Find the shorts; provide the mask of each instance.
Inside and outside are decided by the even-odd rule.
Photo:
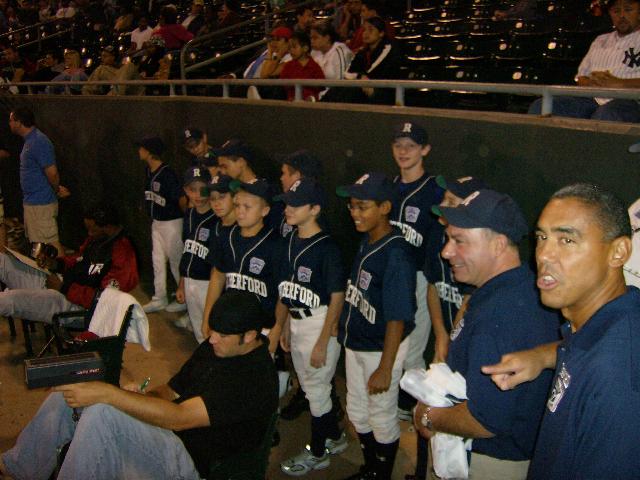
[[[30,205],[24,204],[24,222],[25,232],[29,242],[39,242],[50,243],[59,242],[57,221],[58,211],[58,202],[42,205]]]

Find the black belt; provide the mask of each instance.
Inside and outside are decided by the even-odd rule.
[[[292,309],[289,311],[290,315],[293,319],[299,320],[312,316],[312,311],[308,308],[301,308],[299,309]]]

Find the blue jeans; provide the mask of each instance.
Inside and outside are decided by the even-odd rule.
[[[593,98],[579,97],[560,96],[554,97],[553,102],[552,114],[556,116],[613,121],[635,123],[640,122],[640,105],[634,100],[615,99],[610,101],[603,105],[599,105]],[[528,114],[535,114],[539,115],[541,111],[542,100],[541,98],[534,101],[529,108]]]
[[[189,454],[181,441],[172,431],[152,426],[131,417],[108,405],[98,404],[84,409],[77,424],[72,419],[73,410],[66,404],[61,393],[50,394],[31,421],[20,434],[14,447],[1,456],[9,475],[19,480],[47,480],[55,469],[58,448],[72,441],[58,477],[59,480],[96,479],[172,479],[199,480],[200,476]]]

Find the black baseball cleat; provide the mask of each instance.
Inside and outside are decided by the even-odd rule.
[[[309,410],[309,404],[304,392],[299,386],[298,388],[287,405],[281,410],[280,414],[280,418],[288,421],[293,420],[297,418],[304,412]]]

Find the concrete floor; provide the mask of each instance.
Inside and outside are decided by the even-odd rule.
[[[18,332],[17,338],[10,339],[8,322],[0,317],[0,423],[3,427],[0,431],[0,452],[12,447],[20,431],[34,414],[48,392],[44,389],[28,390],[25,385],[23,364],[25,353],[20,325],[16,325]],[[127,344],[124,357],[124,365],[121,378],[121,385],[134,381],[139,383],[148,376],[152,378],[150,387],[164,383],[172,376],[195,348],[196,342],[191,333],[174,327],[172,321],[180,315],[163,312],[149,315],[152,350],[146,353],[139,345]],[[299,452],[309,440],[310,418],[307,412],[294,421],[279,421],[281,444],[272,450],[268,474],[269,480],[288,479],[280,470],[278,463]],[[341,479],[357,471],[362,460],[355,434],[350,424],[346,422],[351,441],[348,451],[333,458],[329,468],[309,474],[304,478],[315,479]],[[396,460],[393,480],[403,480],[405,474],[412,473],[415,467],[415,433],[408,422],[401,422],[402,434],[398,456]],[[38,350],[45,338],[41,327],[33,336],[34,350]],[[340,371],[337,377],[338,391],[344,405],[344,372]],[[149,298],[140,290],[135,290],[134,295],[143,303]],[[286,404],[288,397],[284,397],[282,404]]]

